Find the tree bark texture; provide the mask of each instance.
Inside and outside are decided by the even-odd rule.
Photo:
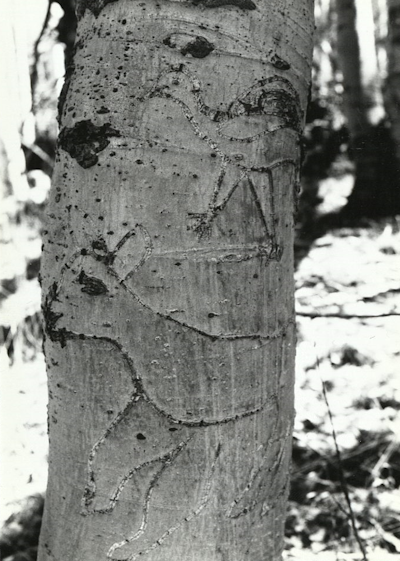
[[[293,414],[294,324],[293,287],[293,214],[298,183],[301,134],[308,91],[312,45],[313,11],[312,0],[213,0],[135,1],[80,0],[77,7],[79,21],[75,56],[61,98],[61,130],[43,256],[43,306],[47,332],[45,346],[49,380],[49,480],[39,557],[39,561],[97,561],[103,559],[162,561],[275,561],[280,559],[288,488]]]

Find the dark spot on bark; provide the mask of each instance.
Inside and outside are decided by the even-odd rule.
[[[111,252],[109,250],[107,246],[106,242],[103,238],[99,238],[96,240],[92,241],[92,247],[95,259],[109,265],[114,261],[115,255]]]
[[[57,283],[53,283],[50,288],[46,297],[42,308],[45,325],[45,329],[47,333],[51,336],[51,332],[53,331],[55,324],[62,315],[61,313],[59,314],[54,313],[51,309],[52,302],[57,299],[57,291],[58,287]]]
[[[176,427],[170,427],[169,430],[170,432],[174,432],[178,430]]]
[[[279,116],[284,122],[284,126],[300,132],[301,130],[301,125],[298,110],[297,103],[289,93],[283,90],[276,90],[272,91],[266,92],[264,103],[264,113]]]
[[[169,36],[163,40],[163,44],[171,48],[175,48],[176,45],[172,42],[171,37]]]
[[[291,67],[289,63],[277,55],[276,54],[272,57],[271,61],[272,65],[276,68],[280,70],[289,70]]]
[[[189,54],[196,58],[204,58],[210,54],[214,49],[213,44],[209,42],[206,38],[200,36],[196,36],[194,40],[190,42],[181,49],[181,54],[185,56],[185,55]]]
[[[244,10],[252,10],[256,9],[255,3],[251,0],[191,0],[194,5],[202,5],[208,8],[214,8],[224,6],[234,6]]]
[[[108,292],[108,288],[102,280],[92,276],[88,275],[82,270],[78,278],[78,282],[84,286],[81,289],[81,291],[90,295],[93,296],[104,294]]]
[[[110,110],[106,107],[103,105],[97,112],[97,114],[106,114],[110,112]]]
[[[96,19],[105,6],[110,3],[117,1],[118,0],[77,0],[76,7],[76,12],[78,21],[84,16],[86,9],[88,9],[95,15]]]
[[[95,165],[98,161],[97,153],[105,149],[109,143],[109,137],[115,136],[119,137],[121,134],[108,123],[98,126],[95,125],[89,120],[77,122],[73,127],[62,129],[59,136],[59,146],[71,155],[70,156],[76,160],[80,166],[86,169]]]
[[[137,439],[140,440],[146,440],[145,434],[144,436],[142,433],[138,433],[136,436]]]
[[[246,115],[269,115],[278,117],[283,121],[282,128],[290,128],[299,132],[301,131],[301,124],[296,101],[290,93],[282,89],[275,90],[262,90],[258,98],[256,99],[250,95],[238,100],[242,109]]]
[[[60,342],[62,347],[65,346],[67,337],[65,328],[60,329],[56,329],[56,324],[63,315],[62,313],[57,313],[52,310],[52,303],[58,299],[58,285],[55,281],[50,287],[43,304],[42,309],[46,335],[54,342]]]

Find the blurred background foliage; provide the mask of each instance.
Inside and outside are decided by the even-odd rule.
[[[294,435],[292,483],[287,524],[286,559],[360,560],[400,559],[400,449],[399,445],[400,391],[399,385],[400,279],[400,0],[315,0],[316,24],[312,87],[303,142],[304,152],[302,187],[298,210],[295,245],[298,334],[295,431]],[[0,25],[0,214],[0,303],[2,463],[1,468],[2,493],[0,554],[9,561],[34,561],[46,482],[46,378],[41,346],[42,329],[38,278],[42,229],[55,155],[57,132],[57,100],[62,87],[66,67],[71,64],[76,26],[73,0],[17,0],[3,4]]]

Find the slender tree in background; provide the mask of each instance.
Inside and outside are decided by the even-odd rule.
[[[23,134],[22,130],[31,108],[31,93],[29,79],[29,42],[27,38],[28,32],[25,24],[18,19],[17,7],[8,4],[3,7],[0,25],[0,124],[0,193],[2,218],[1,223],[2,229],[1,244],[11,244],[11,233],[7,227],[9,222],[15,220],[15,214],[19,206],[26,201],[29,187],[25,174],[25,166],[24,155],[21,147]],[[7,250],[3,247],[3,257]]]
[[[350,134],[356,171],[355,185],[346,209],[348,215],[369,216],[396,212],[400,202],[398,192],[399,183],[393,146],[388,130],[383,124],[384,112],[382,93],[382,82],[379,71],[374,34],[374,22],[372,0],[336,0],[337,12],[338,51],[340,66],[343,74],[344,90],[344,109]]]
[[[344,82],[344,100],[349,129],[354,138],[364,137],[368,135],[371,127],[377,125],[384,116],[380,77],[378,67],[374,35],[374,24],[372,4],[372,0],[337,0],[338,51]]]
[[[392,136],[395,142],[397,159],[400,163],[400,0],[387,0],[388,12],[388,35],[387,44],[388,66],[388,74],[386,83],[385,98],[386,106],[391,125]]]
[[[300,141],[309,84],[313,22],[312,0],[179,0],[164,2],[153,0],[80,0],[77,5],[78,31],[74,60],[61,97],[61,129],[44,245],[42,277],[46,338],[45,347],[49,381],[49,482],[38,560],[97,561],[103,559],[163,561],[277,561],[281,555],[289,473],[293,416],[294,324],[293,289],[293,215],[299,176]]]

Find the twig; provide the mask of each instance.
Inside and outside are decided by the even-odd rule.
[[[331,426],[332,432],[338,464],[341,488],[349,510],[349,516],[354,536],[359,546],[364,561],[368,561],[364,545],[359,535],[358,530],[356,525],[356,521],[346,480],[343,468],[343,463],[337,439],[336,431],[334,425],[333,418],[328,399],[325,383],[320,374],[323,397],[326,405]],[[319,366],[319,358],[317,355],[317,362],[318,370],[320,373]]]
[[[380,474],[380,472],[384,464],[388,462],[391,456],[396,449],[399,444],[394,440],[390,442],[386,449],[377,462],[371,472],[371,476],[372,483]]]
[[[44,164],[49,168],[50,172],[52,172],[54,165],[54,163],[52,159],[40,146],[33,144],[28,145],[22,142],[22,146],[27,150],[34,154],[43,161]],[[28,161],[31,155],[27,155]]]
[[[370,523],[373,525],[377,532],[381,537],[382,538],[396,549],[396,552],[400,552],[400,541],[396,536],[389,532],[385,529],[375,520]]]

